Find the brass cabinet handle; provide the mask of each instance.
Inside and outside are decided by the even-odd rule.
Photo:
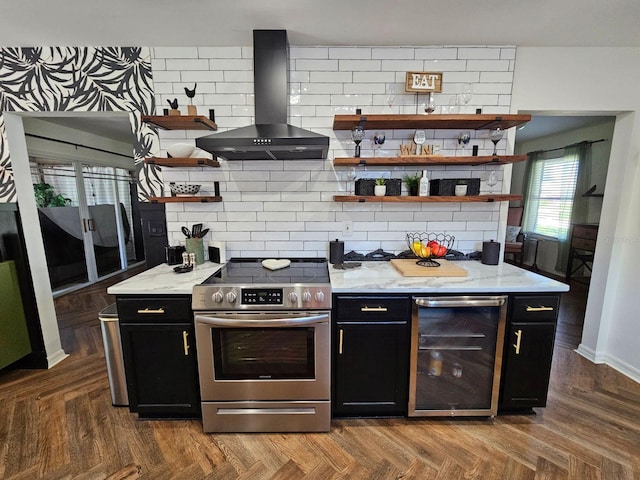
[[[339,331],[339,354],[342,355],[343,353],[343,347],[344,331],[345,330],[341,329]]]
[[[519,356],[521,343],[522,335],[522,330],[520,329],[516,331],[515,334],[517,338],[516,343],[512,345],[515,349],[515,354]]]
[[[534,312],[549,311],[553,311],[554,309],[554,307],[550,307],[544,306],[535,307],[527,305],[526,307],[526,311],[529,312]]]
[[[363,306],[365,307],[361,307],[361,311],[364,312],[387,312],[388,310],[387,308],[382,306],[373,307]]]
[[[164,314],[165,312],[164,308],[160,307],[162,308],[154,309],[152,309],[146,308],[142,310],[141,309],[137,310],[137,313],[140,314]]]
[[[183,339],[184,355],[187,356],[189,355],[189,347],[187,339],[188,335],[188,333],[187,331],[183,331],[182,333],[183,335]]]

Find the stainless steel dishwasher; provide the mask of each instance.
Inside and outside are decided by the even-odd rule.
[[[507,296],[433,296],[433,297],[413,297],[412,315],[409,399],[408,416],[494,416],[497,411],[507,300]]]

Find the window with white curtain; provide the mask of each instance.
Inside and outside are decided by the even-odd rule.
[[[567,239],[571,221],[571,217],[579,164],[577,156],[570,155],[553,158],[544,158],[536,161],[532,167],[530,180],[529,191],[525,208],[524,223],[523,227],[525,231],[562,240]]]

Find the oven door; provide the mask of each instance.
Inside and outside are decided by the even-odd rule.
[[[274,400],[328,400],[330,393],[330,312],[216,312],[196,314],[195,323],[201,397],[203,401]]]

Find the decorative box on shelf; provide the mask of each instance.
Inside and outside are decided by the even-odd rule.
[[[376,183],[376,179],[363,178],[355,180],[355,195],[366,196],[374,196],[374,188]],[[385,196],[401,196],[401,179],[385,179],[386,191]]]
[[[430,181],[430,195],[437,196],[451,196],[455,195],[455,189],[456,185],[467,185],[467,189],[466,196],[474,196],[479,194],[480,190],[480,178],[466,178],[464,179],[434,179]]]

